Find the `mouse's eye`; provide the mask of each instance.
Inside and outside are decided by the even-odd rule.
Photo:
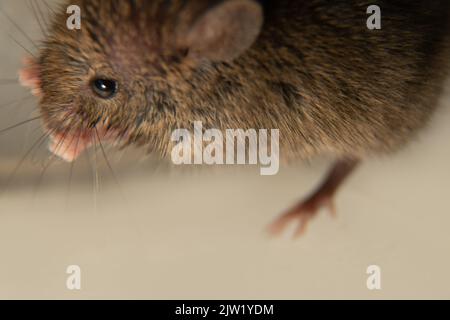
[[[94,79],[91,83],[92,90],[101,98],[105,99],[109,99],[113,97],[116,93],[118,88],[118,84],[116,81],[107,79]]]

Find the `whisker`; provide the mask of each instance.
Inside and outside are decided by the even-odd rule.
[[[69,178],[68,185],[66,193],[66,206],[65,204],[66,211],[67,211],[69,203],[69,199],[71,191],[72,184],[73,174],[75,163],[75,161],[73,161],[70,166]],[[81,135],[81,133],[79,133],[75,147],[75,155],[78,151],[78,148]]]
[[[36,6],[38,11],[45,26],[45,29],[48,30],[49,28],[49,23],[47,18],[46,20],[46,16],[41,8],[40,2],[38,1],[36,1]]]
[[[8,177],[6,181],[5,186],[0,192],[0,196],[6,191],[15,177],[18,171],[22,166],[25,161],[39,143],[41,140],[45,140],[49,135],[49,133],[45,133],[36,140],[21,159],[20,160],[14,169]]]
[[[112,166],[111,163],[108,158],[98,133],[97,127],[94,127],[97,140],[98,140],[101,152],[114,181],[114,182],[118,187],[121,194],[124,199],[125,199],[123,192],[123,190],[115,172],[115,171]]]
[[[27,96],[21,97],[19,99],[5,103],[5,104],[0,105],[0,109],[2,108],[6,108],[10,106],[15,105],[30,99],[33,97],[28,95]]]
[[[9,108],[8,112],[5,112],[5,118],[6,116],[9,118],[13,119],[17,113],[18,113],[26,106],[31,106],[25,102],[30,98],[28,97],[24,97],[26,98],[21,99],[15,103],[8,107]],[[32,117],[32,112],[33,114],[35,110],[31,111],[26,117]],[[1,136],[1,132],[0,134]]]
[[[43,140],[42,140],[32,153],[30,156],[30,160],[33,164],[37,164],[38,162],[36,158],[36,156],[38,152],[41,148],[42,146],[46,141],[46,139],[45,139]],[[39,127],[35,129],[37,130],[42,129]],[[49,139],[51,136],[51,132],[48,136]]]
[[[94,206],[95,212],[98,212],[98,195],[100,187],[98,164],[97,151],[97,143],[95,137],[94,138],[94,168],[93,166],[94,172]]]
[[[33,53],[21,43],[10,34],[8,34],[9,38],[25,51],[33,57],[36,58],[36,55]]]
[[[91,174],[93,182],[93,194],[94,208],[94,212],[97,213],[97,198],[95,181],[96,179],[95,169],[92,162],[91,157],[90,151],[88,150],[86,150],[85,155],[86,160],[89,165],[91,170]]]
[[[70,163],[69,176],[68,186],[66,192],[66,198],[65,207],[65,211],[68,211],[69,205],[69,199],[72,187],[73,172],[74,172],[75,161],[74,161]]]
[[[19,81],[16,79],[0,79],[0,85],[7,84],[19,84]]]
[[[54,16],[56,13],[51,7],[46,0],[42,0],[42,1],[47,8],[49,12],[51,12]]]
[[[34,5],[33,1],[27,1],[27,5],[32,12],[37,22],[42,33],[46,36],[47,34],[45,29],[42,23],[41,22],[40,18],[36,9]]]
[[[42,118],[39,116],[37,117],[26,120],[14,125],[4,129],[0,130],[0,135],[24,125],[40,119]]]
[[[0,11],[9,21],[29,42],[30,42],[37,50],[38,48],[33,40],[28,35],[13,19],[0,7]]]
[[[52,164],[53,164],[57,157],[57,154],[59,150],[64,144],[66,138],[69,132],[69,129],[66,129],[64,132],[62,137],[58,143],[53,154],[52,154],[50,158],[44,166],[37,183],[34,188],[33,194],[33,198],[34,200],[37,194],[37,191],[41,185],[44,177],[47,171]],[[66,151],[68,147],[67,145],[66,149]]]

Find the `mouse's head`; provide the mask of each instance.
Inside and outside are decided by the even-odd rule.
[[[42,120],[52,142],[51,150],[65,160],[72,161],[85,149],[99,140],[127,144],[133,143],[146,144],[151,148],[166,154],[171,131],[187,121],[202,120],[198,118],[191,119],[195,101],[205,100],[205,87],[209,86],[207,72],[213,72],[215,65],[232,61],[244,53],[256,40],[263,23],[263,15],[261,5],[252,0],[190,1],[137,0],[133,1],[99,0],[81,0],[70,3],[79,6],[81,17],[81,29],[70,30],[67,26],[67,20],[70,16],[63,6],[55,18],[51,29],[38,58],[27,61],[21,73],[21,82],[33,89],[33,93],[40,98],[39,106]]]

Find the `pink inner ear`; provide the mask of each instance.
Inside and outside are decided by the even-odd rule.
[[[19,72],[19,80],[22,85],[31,89],[31,93],[35,96],[40,98],[42,95],[40,79],[40,68],[37,62],[33,58],[29,57],[25,57],[23,60],[23,68]]]

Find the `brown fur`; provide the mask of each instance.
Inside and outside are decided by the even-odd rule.
[[[122,135],[124,145],[136,143],[166,156],[170,150],[170,135],[175,128],[192,128],[192,121],[203,121],[205,128],[280,128],[281,155],[288,159],[304,159],[321,154],[329,154],[340,157],[364,157],[376,153],[394,151],[406,143],[429,119],[434,109],[447,69],[447,22],[449,18],[449,0],[425,1],[383,0],[375,1],[353,0],[266,1],[264,26],[258,39],[249,50],[231,62],[217,62],[192,58],[182,41],[189,27],[208,9],[221,1],[78,0],[69,2],[82,7],[82,30],[70,31],[65,27],[66,15],[65,8],[55,17],[53,27],[40,55],[42,98],[40,107],[47,129],[62,131],[75,127],[91,127],[101,122]],[[101,100],[94,96],[89,87],[89,80],[98,75],[118,79],[120,86],[117,96],[110,100]],[[382,29],[370,31],[366,26],[366,8],[371,4],[378,4],[382,10]]]

